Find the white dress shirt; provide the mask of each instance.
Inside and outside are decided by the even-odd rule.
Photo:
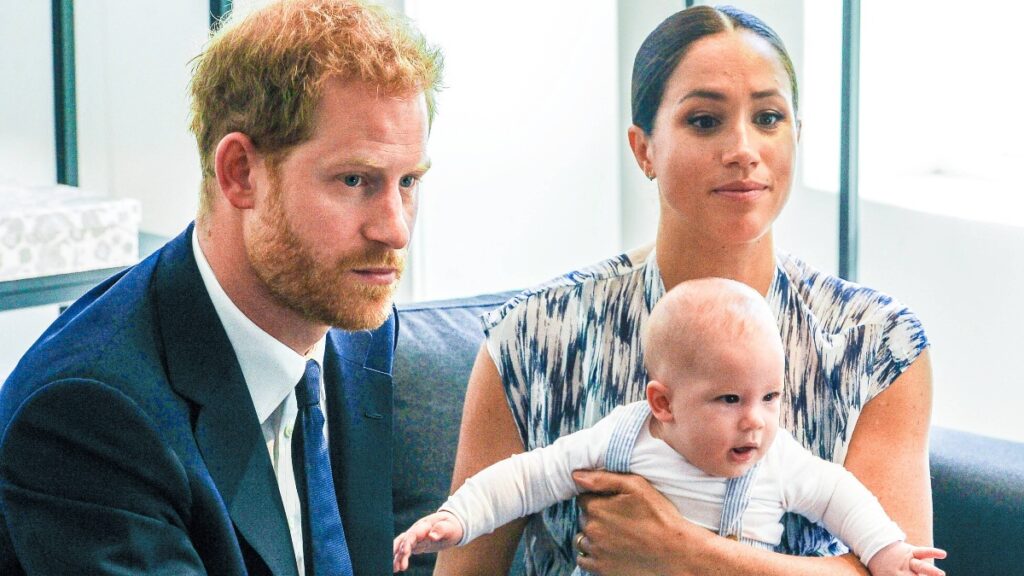
[[[323,368],[326,337],[317,342],[305,357],[299,354],[254,324],[231,300],[221,286],[201,249],[197,238],[198,232],[193,230],[192,247],[201,277],[238,360],[257,415],[276,476],[291,536],[299,574],[304,574],[301,507],[292,464],[291,439],[297,412],[294,389],[304,374],[307,360],[312,358]],[[321,408],[327,418],[323,380],[321,376]]]

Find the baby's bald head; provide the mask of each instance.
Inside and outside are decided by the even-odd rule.
[[[782,356],[782,347],[776,322],[764,298],[749,286],[736,281],[719,278],[705,278],[681,283],[668,292],[656,305],[646,325],[644,333],[644,359],[649,378],[667,383],[678,381],[679,377],[709,368],[706,361],[718,355],[705,352],[721,350],[723,346],[745,348],[750,338],[770,341]]]

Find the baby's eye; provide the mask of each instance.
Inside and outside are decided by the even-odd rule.
[[[728,404],[737,404],[740,400],[740,396],[733,394],[726,394],[728,395],[723,395],[719,397],[719,401],[720,400]]]
[[[363,182],[363,177],[359,175],[353,174],[348,174],[350,175],[345,175],[341,178],[346,186],[355,187],[360,186]]]
[[[703,114],[701,115],[697,115],[689,118],[687,122],[692,126],[700,130],[710,130],[718,126],[721,122],[716,118],[709,115]]]
[[[765,111],[767,112],[762,112],[757,115],[754,120],[757,125],[770,128],[776,126],[785,117],[781,114],[773,111]]]
[[[778,392],[770,392],[764,396],[763,401],[766,402],[772,402],[780,398],[781,394]]]

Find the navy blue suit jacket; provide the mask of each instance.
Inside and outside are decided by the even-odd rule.
[[[203,284],[191,251],[191,228],[139,264],[99,285],[65,311],[32,347],[0,390],[0,574],[296,574],[296,565],[284,510],[261,428],[236,357]],[[323,370],[327,392],[331,460],[344,525],[356,575],[390,575],[393,528],[391,481],[392,360],[398,321],[394,314],[379,330],[350,333],[330,330]]]

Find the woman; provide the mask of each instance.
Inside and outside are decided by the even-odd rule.
[[[658,182],[661,212],[655,245],[616,257],[520,295],[484,319],[487,339],[478,356],[468,388],[453,485],[502,457],[552,442],[555,438],[591,424],[616,406],[642,398],[646,379],[639,336],[650,309],[666,290],[687,279],[714,276],[742,281],[764,294],[775,313],[786,348],[787,372],[782,425],[818,456],[842,463],[873,491],[913,544],[931,545],[931,508],[927,453],[931,382],[926,339],[917,317],[887,296],[818,272],[793,257],[775,253],[771,228],[791,189],[798,133],[798,92],[792,64],[779,37],[759,19],[733,8],[696,7],[680,12],[663,22],[641,45],[633,70],[633,123],[628,138],[641,171]],[[560,505],[439,556],[436,575],[496,574],[506,572],[525,524],[530,574],[568,574],[576,565],[599,574],[749,574],[864,574],[864,568],[850,554],[815,559],[757,550],[720,537],[690,523],[642,479],[603,472],[577,472],[576,482],[592,495],[578,499],[587,519],[581,530],[574,505]],[[788,519],[783,548],[790,555],[833,556],[845,550],[821,529],[797,517]]]

